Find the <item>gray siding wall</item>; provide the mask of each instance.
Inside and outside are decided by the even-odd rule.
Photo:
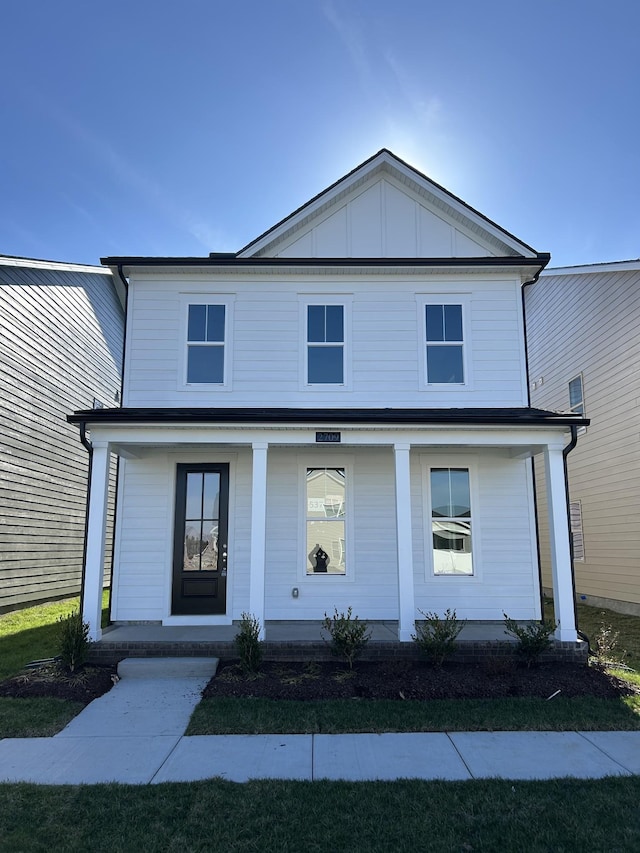
[[[0,612],[44,600],[75,594],[79,590],[82,565],[88,462],[87,450],[81,445],[77,428],[66,423],[66,415],[76,409],[92,408],[94,397],[111,406],[120,383],[124,315],[109,274],[34,267],[3,266],[0,259]],[[108,542],[112,540],[115,459],[112,465]],[[107,548],[105,571],[111,568],[111,547]]]
[[[639,417],[640,387],[638,368],[640,361],[640,270],[544,276],[526,292],[530,379],[539,384],[531,393],[532,406],[568,411],[569,407],[569,381],[582,372],[586,411],[591,424],[567,459],[571,500],[582,502],[585,560],[575,561],[576,589],[580,596],[603,598],[640,606],[640,421]],[[542,464],[536,464],[537,471],[543,586],[551,587],[545,490]]]

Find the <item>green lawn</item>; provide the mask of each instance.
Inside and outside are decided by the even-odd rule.
[[[254,781],[243,785],[220,781],[142,786],[115,785],[44,787],[29,785],[0,785],[0,846],[3,851],[91,851],[95,853],[226,851],[254,853],[306,853],[420,851],[435,853],[458,851],[524,851],[528,853],[636,851],[640,849],[640,777],[591,781],[565,780],[538,782],[485,781],[447,782],[400,781],[371,783]]]
[[[0,616],[0,681],[16,674],[30,661],[54,657],[57,651],[58,620],[79,607],[79,599],[76,597],[10,612]],[[108,624],[108,590],[104,590],[102,624]]]

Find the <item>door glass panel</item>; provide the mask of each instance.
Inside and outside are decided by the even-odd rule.
[[[203,571],[217,571],[218,565],[218,525],[217,521],[210,521],[204,520],[202,528],[202,541],[201,562],[200,569]]]
[[[202,516],[202,485],[203,477],[202,473],[187,473],[187,489],[185,517],[188,519],[200,519]]]
[[[217,519],[219,516],[220,477],[220,473],[204,473],[204,487],[203,518]]]
[[[184,556],[183,565],[184,571],[200,571],[200,557],[204,544],[202,536],[202,525],[200,521],[186,521],[185,526],[184,551]]]

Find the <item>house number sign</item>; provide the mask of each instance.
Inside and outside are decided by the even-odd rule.
[[[332,432],[324,431],[322,432],[316,432],[316,443],[341,443],[341,432]]]

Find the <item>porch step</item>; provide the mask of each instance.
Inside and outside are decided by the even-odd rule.
[[[166,678],[211,677],[215,675],[219,661],[218,657],[160,657],[146,658],[139,657],[135,658],[127,658],[118,662],[117,671],[120,678]]]

